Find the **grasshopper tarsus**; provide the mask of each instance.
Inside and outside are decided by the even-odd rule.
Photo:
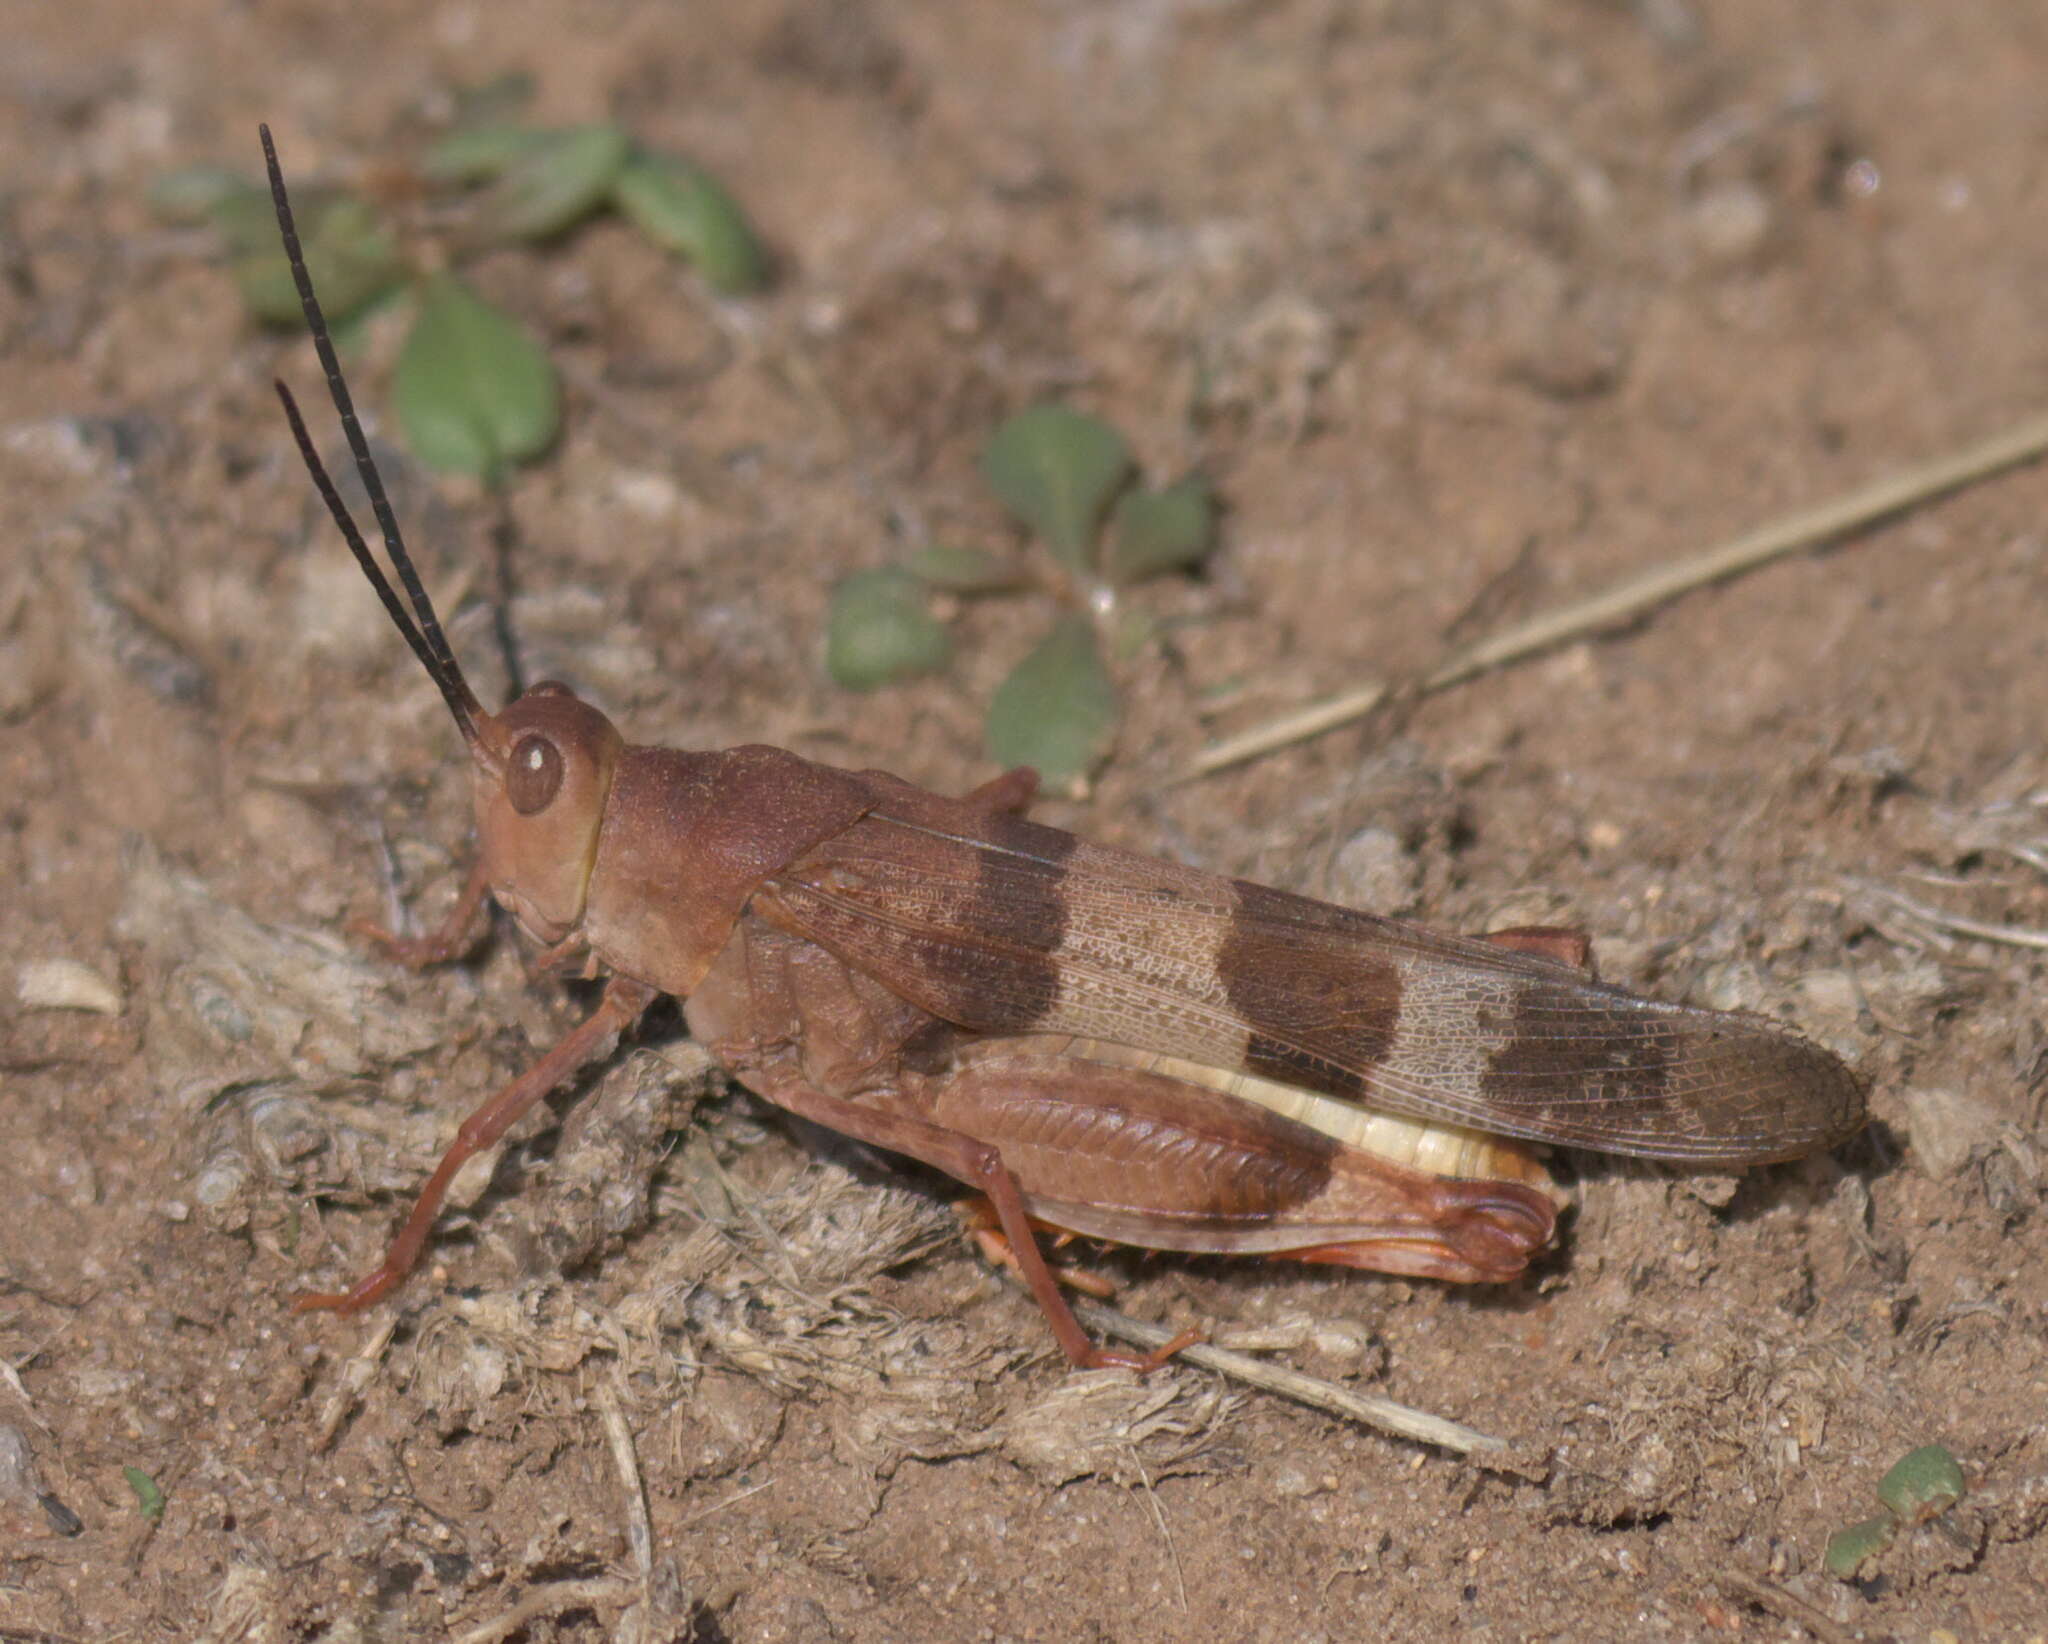
[[[460,958],[468,951],[467,930],[459,937],[451,940],[437,930],[424,936],[410,937],[399,935],[366,918],[352,917],[343,924],[345,934],[374,946],[384,958],[415,971],[422,970]]]
[[[1094,1361],[1083,1368],[1123,1368],[1146,1374],[1161,1368],[1187,1348],[1203,1343],[1208,1339],[1206,1333],[1196,1327],[1188,1327],[1161,1346],[1148,1353],[1140,1354],[1098,1347],[1092,1349],[1091,1357]]]
[[[395,1271],[382,1267],[344,1292],[304,1292],[293,1299],[290,1309],[294,1315],[320,1311],[329,1311],[349,1315],[365,1310],[380,1300],[407,1276],[405,1271]]]

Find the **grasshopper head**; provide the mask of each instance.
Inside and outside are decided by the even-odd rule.
[[[494,894],[535,939],[552,944],[565,938],[581,919],[612,779],[624,742],[608,717],[558,682],[544,682],[529,689],[499,714],[479,720],[472,743],[474,796],[483,863]]]

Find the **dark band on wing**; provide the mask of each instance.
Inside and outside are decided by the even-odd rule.
[[[1057,954],[1067,926],[1061,863],[1079,843],[1073,835],[1001,816],[979,818],[979,831],[1016,849],[1018,856],[938,834],[858,827],[819,848],[765,885],[756,905],[772,918],[778,905],[801,933],[884,978],[889,987],[936,1016],[981,1032],[1022,1033],[1042,1025],[1055,1011],[1061,990]],[[1018,871],[1019,856],[1029,856],[1029,871]]]
[[[950,949],[941,963],[957,965],[958,986],[949,988],[956,1005],[985,1018],[971,1024],[982,1031],[1018,1032],[1041,1024],[1055,1011],[1060,991],[1060,973],[1056,958],[1067,926],[1064,862],[1078,844],[1077,836],[999,813],[988,817],[983,832],[991,842],[1054,870],[1024,874],[1006,870],[1006,854],[963,845],[976,858],[973,891],[957,929],[992,937],[1003,952],[991,955],[981,942]],[[998,999],[976,999],[977,972],[1000,971],[1003,985]],[[949,1011],[939,1013],[957,1021],[969,1019]]]
[[[1245,1066],[1253,1072],[1325,1094],[1356,1098],[1368,1087],[1370,1073],[1390,1052],[1400,1025],[1403,985],[1396,963],[1358,946],[1337,949],[1315,939],[1318,905],[1244,880],[1233,883],[1238,909],[1219,956],[1219,969],[1230,1006],[1248,1030]],[[1325,1055],[1304,1047],[1327,1046]]]
[[[1650,1015],[1637,1019],[1616,1010],[1597,1019],[1597,1033],[1587,1030],[1585,1009],[1562,1011],[1556,1005],[1556,989],[1545,982],[1525,988],[1520,1006],[1495,1025],[1506,1037],[1489,1058],[1478,1085],[1482,1095],[1505,1106],[1541,1106],[1548,1095],[1556,1095],[1564,1108],[1594,1104],[1616,1108],[1662,1108],[1667,1098],[1674,1026]]]

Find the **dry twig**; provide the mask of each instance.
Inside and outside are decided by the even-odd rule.
[[[1134,1455],[1133,1460],[1137,1467],[1139,1479],[1151,1517],[1166,1549],[1175,1581],[1178,1610],[1184,1615],[1189,1614],[1189,1604],[1183,1566],[1176,1543],[1166,1519],[1151,1478]]]
[[[1824,1644],[1856,1644],[1853,1636],[1808,1602],[1778,1585],[1732,1570],[1721,1572],[1717,1579],[1723,1591],[1730,1596],[1754,1604],[1807,1631]]]
[[[1916,466],[1845,497],[1792,514],[1695,557],[1667,564],[1457,650],[1417,687],[1417,694],[1430,694],[1531,655],[1644,614],[1694,589],[1727,579],[1899,513],[2039,456],[2048,446],[2048,416],[2042,414],[1954,455]],[[1186,782],[1310,738],[1363,717],[1388,696],[1391,685],[1374,680],[1214,744],[1200,753],[1174,781]]]
[[[530,1593],[516,1605],[493,1620],[458,1636],[452,1644],[500,1644],[541,1617],[571,1609],[627,1604],[633,1600],[638,1587],[632,1582],[609,1577],[553,1582]]]
[[[1378,1396],[1356,1392],[1331,1382],[1204,1343],[1184,1348],[1177,1358],[1287,1398],[1401,1437],[1477,1457],[1510,1449],[1506,1440]],[[1075,1299],[1075,1314],[1092,1329],[1143,1348],[1158,1348],[1174,1337],[1175,1331],[1136,1319],[1103,1305]]]
[[[1920,901],[1884,885],[1859,880],[1850,882],[1858,889],[1879,897],[1910,917],[1940,932],[2005,945],[2048,951],[2048,930],[1992,923],[1950,913],[1931,904]]]
[[[628,1520],[628,1541],[644,1601],[650,1592],[652,1579],[653,1534],[645,1490],[630,1429],[614,1385],[609,1381],[598,1384],[596,1399],[612,1458],[620,1479]]]
[[[395,1311],[387,1311],[387,1315],[374,1326],[344,1368],[336,1388],[322,1408],[314,1443],[314,1453],[323,1453],[332,1445],[342,1425],[376,1374],[378,1367],[394,1336],[399,1316]]]

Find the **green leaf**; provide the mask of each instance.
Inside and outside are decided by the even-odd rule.
[[[630,158],[613,183],[613,200],[623,215],[658,245],[689,260],[717,292],[735,295],[760,288],[766,281],[767,259],[744,213],[723,186],[701,169],[682,160],[643,153]]]
[[[1843,1581],[1854,1581],[1866,1565],[1879,1556],[1891,1542],[1896,1528],[1896,1521],[1888,1515],[1869,1519],[1838,1532],[1829,1539],[1824,1556],[1824,1564],[1830,1574]]]
[[[1161,624],[1151,612],[1124,606],[1115,609],[1108,624],[1108,638],[1111,655],[1119,663],[1130,663],[1154,645],[1161,631]]]
[[[307,255],[321,258],[319,292],[323,306],[332,316],[346,317],[360,310],[407,275],[395,237],[382,227],[368,203],[349,196],[334,201],[320,217]]]
[[[475,230],[483,239],[501,241],[539,240],[561,233],[587,215],[607,197],[631,147],[626,132],[613,125],[593,125],[539,133],[540,141],[510,160],[478,204]]]
[[[848,689],[865,690],[943,668],[951,657],[951,632],[929,612],[925,587],[913,574],[900,568],[888,567],[855,573],[841,582],[834,592],[828,621],[826,663],[834,680]]]
[[[907,559],[905,568],[930,587],[958,593],[977,593],[1007,590],[1021,586],[1025,580],[1023,569],[1013,557],[967,547],[929,545]]]
[[[1197,474],[1158,491],[1134,490],[1121,497],[1112,513],[1103,560],[1103,572],[1113,584],[1125,585],[1164,571],[1192,566],[1208,552],[1214,536],[1214,509],[1209,484]]]
[[[438,470],[471,473],[495,480],[507,465],[537,456],[553,441],[559,426],[559,390],[555,373],[538,344],[515,321],[480,298],[454,276],[443,271],[421,283],[418,313],[394,373],[393,401],[410,446],[424,463]]]
[[[1131,469],[1127,444],[1117,431],[1097,419],[1056,404],[1045,404],[1017,413],[999,427],[982,455],[983,473],[1001,501],[1046,542],[1059,559],[1077,572],[1087,569],[1089,551],[1104,507]]]
[[[1887,1508],[1908,1526],[1924,1523],[1947,1511],[1963,1496],[1966,1487],[1961,1468],[1947,1448],[1937,1444],[1916,1448],[1893,1465],[1879,1485],[1877,1493]]]
[[[380,226],[371,207],[354,197],[332,197],[303,217],[302,247],[309,272],[328,318],[337,327],[404,280],[406,273],[395,238]],[[277,243],[274,218],[270,218],[261,248],[236,257],[229,267],[247,307],[266,324],[297,326],[303,315],[286,256]],[[266,218],[270,210],[267,194],[262,200]]]
[[[230,272],[246,308],[263,324],[273,326],[292,326],[303,323],[303,310],[287,261],[282,252],[240,256],[230,266]],[[324,288],[320,273],[308,259],[317,291]]]
[[[275,207],[267,188],[251,184],[243,189],[229,189],[216,198],[208,212],[208,219],[232,256],[267,252],[281,255]],[[311,184],[293,190],[292,205],[301,240],[308,248],[319,238],[327,214],[347,200],[361,209],[361,205],[329,186]]]
[[[1108,750],[1119,715],[1114,686],[1099,654],[1093,629],[1086,618],[1070,614],[1017,666],[992,697],[986,721],[987,746],[993,760],[1005,766],[1035,766],[1049,784],[1067,784],[1086,775]]]
[[[430,182],[452,184],[483,182],[496,177],[525,156],[548,144],[554,134],[542,128],[504,123],[486,123],[456,129],[430,146],[422,156],[418,170]]]
[[[148,188],[147,203],[155,215],[170,223],[193,225],[209,222],[227,200],[258,200],[268,209],[268,194],[246,175],[217,165],[201,164],[175,170],[156,179]]]
[[[529,106],[538,88],[533,75],[523,70],[510,70],[482,83],[459,86],[454,89],[454,126],[472,128],[488,124],[505,125]]]
[[[149,1474],[134,1466],[123,1466],[123,1476],[136,1497],[139,1511],[145,1519],[153,1521],[160,1520],[165,1510],[165,1498],[161,1490]]]

